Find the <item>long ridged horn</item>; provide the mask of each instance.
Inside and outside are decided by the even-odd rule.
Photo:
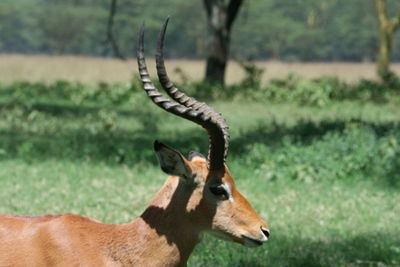
[[[218,129],[215,134],[223,136],[222,137],[212,138],[210,134],[210,144],[208,158],[211,163],[212,159],[221,158],[223,162],[225,162],[229,145],[229,139],[228,126],[221,114],[217,112],[206,104],[186,95],[186,94],[180,91],[169,79],[164,63],[163,50],[165,35],[169,19],[168,17],[160,32],[158,42],[156,56],[156,64],[158,77],[161,85],[170,97],[182,105],[200,112],[209,114],[214,122],[214,127]],[[224,140],[220,143],[216,143],[212,140]],[[202,126],[210,133],[210,131],[203,125]]]
[[[199,102],[193,98],[190,98],[176,89],[176,93],[171,93],[171,90],[166,89],[168,93],[177,103],[163,97],[155,87],[150,78],[147,68],[144,55],[144,47],[143,43],[144,35],[144,26],[142,25],[139,36],[139,47],[137,53],[137,58],[139,67],[139,71],[142,83],[147,94],[156,105],[169,112],[194,122],[200,125],[207,130],[210,140],[209,157],[209,166],[210,170],[217,170],[223,167],[226,157],[228,146],[229,136],[227,132],[228,128],[222,116],[209,107],[204,103]],[[161,70],[164,69],[165,75],[160,77],[166,77],[167,80],[159,81],[163,86],[167,82],[171,84],[166,74],[164,65],[162,61]],[[158,51],[157,56],[157,67],[159,64],[159,58],[162,59],[162,43],[161,45],[161,58]],[[161,34],[164,36],[168,18],[162,30]],[[171,88],[175,88],[172,84]],[[179,96],[175,96],[177,92]]]

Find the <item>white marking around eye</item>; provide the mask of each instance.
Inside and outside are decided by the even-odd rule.
[[[227,184],[223,183],[220,185],[225,189],[228,194],[228,198],[232,203],[234,200],[232,194],[231,188],[227,185]]]

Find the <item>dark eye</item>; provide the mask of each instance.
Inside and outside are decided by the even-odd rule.
[[[215,195],[219,197],[220,197],[224,196],[227,200],[229,198],[228,194],[224,187],[221,185],[210,186],[210,191]]]

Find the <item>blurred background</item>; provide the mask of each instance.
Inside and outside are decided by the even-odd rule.
[[[205,63],[210,47],[210,40],[213,30],[210,26],[211,17],[217,18],[218,14],[207,15],[206,1],[185,1],[177,0],[160,2],[156,1],[116,1],[110,26],[110,14],[113,1],[105,0],[94,1],[88,0],[65,1],[49,0],[2,0],[0,18],[0,52],[3,58],[1,69],[10,80],[19,75],[33,76],[28,79],[45,79],[70,78],[63,71],[71,73],[72,78],[85,81],[90,79],[87,74],[97,80],[128,81],[136,66],[120,67],[118,61],[90,61],[90,57],[134,57],[138,28],[143,21],[146,25],[146,49],[150,55],[154,55],[157,35],[163,22],[168,15],[172,18],[168,31],[166,57],[175,60],[179,59],[185,61],[172,63],[172,69],[178,67],[192,79],[199,80],[203,79],[205,74]],[[236,63],[249,60],[256,61],[259,67],[266,70],[261,77],[264,82],[272,78],[282,77],[292,71],[308,77],[316,77],[322,75],[337,75],[348,81],[353,81],[360,78],[375,78],[374,63],[377,58],[379,47],[379,24],[376,0],[354,0],[350,2],[343,0],[301,0],[287,1],[269,0],[267,1],[239,1],[236,13],[231,15],[233,22],[229,29],[230,35],[227,45],[231,62],[228,66],[227,83],[239,82],[244,76],[243,69]],[[86,67],[74,71],[74,66],[79,58],[81,64],[100,64],[109,75],[98,74]],[[400,60],[400,34],[393,34],[391,60],[395,62]],[[385,9],[389,20],[395,19],[399,9],[397,0],[387,0]],[[12,68],[26,71],[20,64],[34,64],[38,63],[33,73],[19,73]],[[212,1],[224,11],[223,5],[229,6],[227,1]],[[63,65],[63,69],[59,66],[54,69],[56,58]],[[399,72],[399,65],[393,64],[393,71]],[[58,57],[46,58],[38,55],[49,55]],[[113,71],[113,62],[117,68],[122,68],[117,71]],[[25,61],[19,55],[26,55]],[[4,57],[9,53],[15,56]],[[46,64],[51,71],[45,70]],[[301,61],[309,64],[298,64]]]
[[[165,1],[143,0],[0,0],[0,213],[38,214],[70,212],[89,216],[108,223],[126,223],[139,216],[167,176],[160,171],[151,143],[157,139],[181,151],[184,155],[193,150],[207,153],[208,139],[205,131],[196,125],[161,111],[148,100],[139,81],[135,56],[140,24],[145,22],[145,45],[150,73],[157,86],[154,58],[158,34],[166,18],[170,16],[165,47],[166,67],[173,81],[186,93],[208,103],[224,115],[230,127],[231,139],[228,164],[240,190],[271,226],[271,239],[265,246],[252,250],[206,236],[189,260],[189,266],[400,266],[400,260],[400,13],[400,0],[211,0],[195,1],[175,0]]]

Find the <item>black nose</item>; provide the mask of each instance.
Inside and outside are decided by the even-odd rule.
[[[266,237],[269,238],[270,234],[269,230],[268,230],[263,227],[261,227],[261,230]]]

